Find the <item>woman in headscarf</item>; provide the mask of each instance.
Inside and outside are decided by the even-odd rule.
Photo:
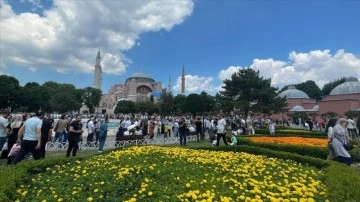
[[[14,121],[10,124],[11,132],[9,136],[8,137],[8,146],[9,152],[13,146],[16,142],[18,138],[18,132],[21,127],[23,124],[23,115],[21,114],[16,114],[14,118]],[[11,162],[14,157],[15,156],[11,156],[7,158],[7,165],[10,165]]]
[[[350,166],[351,164],[351,157],[349,153],[345,148],[344,145],[348,143],[351,139],[349,137],[346,132],[346,128],[347,120],[344,118],[340,118],[337,124],[333,129],[332,137],[333,135],[332,141],[332,145],[334,149],[335,154],[339,161],[339,162],[344,163]]]

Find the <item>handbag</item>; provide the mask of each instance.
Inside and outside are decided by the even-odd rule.
[[[21,147],[21,145],[19,144],[14,144],[10,151],[8,155],[8,157],[15,156],[16,156],[19,151],[20,151]]]
[[[348,142],[345,144],[338,138],[335,136],[335,138],[336,138],[342,143],[344,148],[346,149],[344,150],[350,151],[354,148],[353,144],[350,142]]]

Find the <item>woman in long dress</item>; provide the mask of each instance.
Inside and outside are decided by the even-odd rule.
[[[346,128],[347,120],[344,118],[340,118],[338,121],[337,125],[333,128],[333,132],[332,134],[333,136],[332,141],[332,145],[334,149],[335,154],[338,159],[339,162],[344,163],[350,166],[351,164],[351,157],[348,151],[344,148],[344,144],[348,143],[351,139],[349,137],[346,132]]]
[[[21,127],[23,124],[23,118],[22,114],[16,114],[14,118],[14,120],[10,125],[11,129],[11,133],[10,134],[8,137],[8,146],[9,152],[13,146],[16,142],[18,138],[18,132]],[[14,156],[9,156],[7,160],[7,165],[10,165],[11,161],[13,160]]]

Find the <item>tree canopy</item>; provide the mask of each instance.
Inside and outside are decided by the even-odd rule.
[[[271,79],[265,79],[259,76],[259,72],[249,68],[241,69],[232,75],[230,79],[226,79],[224,82],[224,91],[220,91],[220,95],[223,100],[233,103],[235,108],[239,109],[247,118],[249,111],[255,112],[259,112],[267,114],[270,114],[276,111],[280,111],[282,109],[286,106],[286,102],[285,98],[277,97],[276,88],[271,87]]]
[[[102,94],[101,90],[90,87],[87,87],[82,90],[82,98],[83,102],[89,109],[89,111],[91,114],[95,112],[95,107],[98,107],[101,99]]]

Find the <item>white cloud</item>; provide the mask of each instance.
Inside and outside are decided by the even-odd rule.
[[[347,53],[343,50],[338,50],[333,54],[328,50],[315,50],[307,53],[298,53],[294,51],[289,54],[289,60],[287,61],[276,60],[271,58],[267,59],[254,59],[252,64],[249,67],[260,71],[260,75],[266,79],[271,77],[272,85],[280,88],[286,85],[302,83],[308,80],[313,80],[321,89],[324,84],[335,80],[341,77],[347,77],[352,76],[360,79],[360,59],[351,53]],[[236,66],[230,66],[227,70],[220,70],[218,78],[222,81],[230,77],[232,73],[242,67]]]
[[[31,67],[29,67],[29,71],[36,72],[37,70],[37,68]]]
[[[196,75],[185,75],[185,92],[186,94],[195,93],[200,93],[203,91],[207,92],[209,94],[214,94],[217,90],[212,83],[214,79],[212,78],[214,77],[203,77]],[[173,88],[173,90],[180,92],[181,90],[181,77],[178,77],[175,85]]]
[[[230,79],[232,75],[240,69],[242,69],[242,67],[238,66],[231,66],[229,67],[225,70],[221,70],[219,73],[218,78],[222,81],[227,80],[225,79]]]
[[[192,12],[194,5],[193,0],[171,1],[162,1],[154,0],[144,1],[140,0],[124,1],[103,1],[99,0],[85,1],[72,1],[54,0],[52,8],[43,12],[43,16],[31,12],[15,14],[5,0],[0,0],[0,6],[1,28],[0,32],[1,38],[0,49],[2,62],[8,65],[13,63],[39,68],[51,68],[58,72],[66,73],[79,72],[91,73],[94,69],[95,60],[97,49],[101,48],[103,72],[118,75],[126,71],[127,64],[132,62],[120,53],[130,49],[136,45],[140,34],[149,31],[170,30],[175,26],[182,23]],[[31,3],[36,7],[42,7],[39,0],[24,0]]]

